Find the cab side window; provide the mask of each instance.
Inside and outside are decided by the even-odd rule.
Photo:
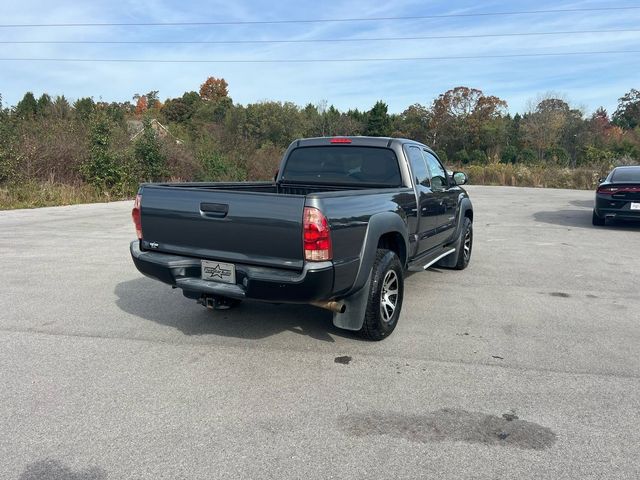
[[[434,190],[442,190],[448,187],[447,173],[438,160],[434,155],[427,151],[423,150],[423,154],[428,167],[429,172],[431,177],[431,185]]]
[[[419,147],[413,146],[409,146],[405,148],[410,164],[414,179],[416,185],[421,185],[428,188],[430,187],[430,177],[428,169]]]

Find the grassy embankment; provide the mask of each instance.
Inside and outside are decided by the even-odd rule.
[[[461,170],[468,173],[471,185],[484,185],[579,189],[594,189],[600,176],[605,173],[592,168],[579,168],[575,169],[503,164],[491,164],[486,166],[472,165],[449,167],[454,170]],[[64,205],[113,201],[132,198],[135,192],[133,188],[129,194],[106,192],[85,184],[72,185],[54,182],[30,182],[0,186],[0,210]]]

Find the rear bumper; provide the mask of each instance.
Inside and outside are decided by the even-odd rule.
[[[130,252],[136,268],[144,275],[184,290],[185,295],[196,298],[203,294],[224,296],[237,299],[252,299],[282,303],[305,303],[330,299],[333,291],[334,269],[331,261],[304,265],[302,272],[280,269],[236,264],[236,284],[219,283],[201,279],[201,262],[199,258],[188,257],[151,251],[141,251],[138,240],[130,244]]]
[[[596,195],[595,210],[596,214],[602,218],[607,217],[628,220],[636,220],[640,221],[640,210],[631,210],[630,207],[632,201],[616,199],[609,196]],[[640,203],[638,199],[635,203]]]

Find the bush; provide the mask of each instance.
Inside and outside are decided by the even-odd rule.
[[[469,155],[467,151],[463,149],[455,153],[454,158],[455,161],[461,164],[468,164],[469,162]]]
[[[284,149],[277,147],[268,141],[251,157],[247,163],[247,178],[250,180],[272,180],[275,174],[278,170]]]
[[[518,149],[512,145],[508,145],[503,150],[500,158],[500,162],[506,164],[512,164],[516,163],[518,154]]]
[[[538,158],[536,154],[532,149],[528,148],[523,148],[520,152],[517,159],[519,163],[523,163],[528,165],[532,165],[538,162]]]
[[[550,148],[545,151],[545,159],[547,160],[563,166],[569,166],[570,154],[563,148],[559,146],[555,146]]]
[[[469,155],[469,163],[479,165],[486,165],[488,162],[488,158],[485,152],[481,150],[477,149],[472,151]]]

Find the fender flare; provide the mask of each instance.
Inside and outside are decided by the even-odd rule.
[[[456,222],[457,222],[455,233],[455,235],[453,238],[457,240],[460,235],[461,230],[463,225],[463,220],[467,212],[469,211],[473,212],[473,208],[470,199],[467,197],[463,197],[460,201]]]
[[[402,217],[398,213],[389,211],[372,215],[369,220],[360,254],[360,263],[356,278],[352,287],[346,295],[347,297],[363,288],[366,284],[375,260],[378,243],[380,238],[384,235],[390,233],[396,233],[400,235],[404,242],[406,255],[408,258],[409,250],[409,244],[407,230],[407,225]],[[406,264],[407,257],[403,260]]]

